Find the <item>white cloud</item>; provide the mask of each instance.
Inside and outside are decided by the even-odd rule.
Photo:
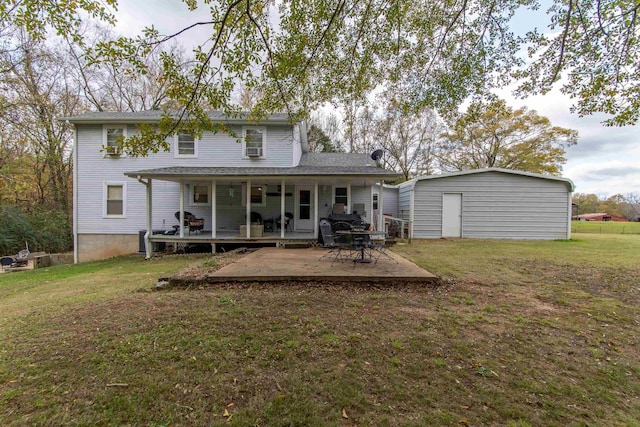
[[[512,106],[518,108],[522,106],[535,110],[541,115],[548,117],[553,125],[574,129],[579,132],[578,144],[567,149],[567,162],[563,169],[563,175],[573,180],[576,185],[577,192],[607,195],[622,193],[640,193],[640,126],[614,127],[605,127],[601,123],[606,117],[602,114],[585,117],[581,117],[570,113],[571,99],[558,90],[554,90],[545,95],[538,95],[519,100],[513,97],[509,89],[495,91]]]

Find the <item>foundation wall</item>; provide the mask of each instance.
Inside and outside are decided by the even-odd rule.
[[[139,242],[138,235],[128,234],[78,234],[78,261],[81,262],[98,260],[110,258],[116,256],[137,253],[139,248]]]

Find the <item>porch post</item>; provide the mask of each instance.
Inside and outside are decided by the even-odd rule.
[[[383,186],[385,181],[381,180],[379,184],[378,205],[378,231],[385,231],[384,210],[384,188]]]
[[[351,196],[351,182],[349,182],[347,186],[347,202],[346,213],[350,214],[351,213],[352,213],[351,207],[352,203]]]
[[[283,178],[281,181],[281,205],[280,214],[281,238],[284,239],[285,235],[285,225],[284,227],[285,221],[285,194],[286,190],[285,185],[285,181]]]
[[[153,179],[149,178],[146,187],[146,194],[147,216],[147,230],[144,237],[145,243],[145,250],[146,254],[145,259],[151,259],[153,254],[153,248],[150,241],[150,238],[152,234],[152,180]]]
[[[216,180],[212,180],[211,185],[211,193],[210,197],[211,203],[211,211],[212,217],[211,222],[212,232],[211,230],[212,235],[212,239],[216,239],[217,221],[216,214],[217,206],[217,202],[216,198],[217,194],[217,184]]]
[[[318,206],[319,202],[319,193],[318,195],[319,187],[318,182],[319,181],[315,180],[314,187],[314,212],[313,235],[314,239],[318,239],[319,215],[319,210]]]
[[[179,237],[182,238],[184,237],[184,187],[184,182],[180,180],[180,195],[179,206],[180,212],[179,217]]]
[[[251,236],[250,230],[251,220],[250,216],[251,210],[251,181],[249,178],[246,183],[246,237],[248,240]]]

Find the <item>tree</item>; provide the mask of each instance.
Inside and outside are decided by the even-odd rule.
[[[398,172],[402,173],[404,182],[416,176],[432,174],[436,172],[436,153],[438,136],[443,130],[443,124],[434,111],[430,110],[424,110],[419,114],[408,114],[397,108],[390,102],[382,117],[378,120],[376,125],[378,140],[384,150],[383,160],[384,166]]]
[[[636,0],[555,0],[547,12],[551,17],[547,32],[532,31],[522,40],[528,44],[529,58],[533,59],[529,66],[516,71],[513,75],[521,81],[518,92],[524,96],[533,93],[545,93],[562,81],[561,90],[577,101],[571,110],[581,116],[602,112],[612,116],[603,122],[610,126],[615,125],[619,126],[637,123],[640,115],[640,40],[638,36],[640,3]]]
[[[572,202],[576,204],[578,207],[577,215],[581,215],[579,214],[594,213],[599,212],[600,202],[599,197],[595,194],[579,193],[575,193],[572,198]]]
[[[308,136],[309,149],[313,152],[338,152],[342,151],[341,134],[341,124],[339,119],[335,113],[327,113],[319,111],[311,115],[309,122]]]
[[[11,51],[5,51],[0,57],[0,63],[5,71],[1,85],[4,96],[0,117],[3,139],[10,138],[13,142],[13,151],[19,153],[23,156],[19,161],[12,164],[13,170],[12,179],[17,180],[21,173],[29,177],[30,186],[21,190],[25,203],[44,206],[70,213],[71,203],[71,156],[72,140],[71,125],[58,120],[58,117],[67,116],[79,112],[82,107],[78,88],[70,84],[68,64],[63,61],[61,52],[46,47],[43,43],[30,38],[28,34],[20,33],[17,39],[15,48]],[[19,180],[24,183],[23,177]]]
[[[515,12],[522,9],[537,10],[540,6],[537,0],[489,0],[389,2],[382,0],[351,2],[344,0],[312,0],[301,2],[274,2],[267,0],[221,0],[203,5],[210,12],[210,19],[197,22],[173,34],[163,35],[154,28],[146,28],[140,37],[105,41],[87,53],[92,62],[110,61],[117,67],[125,63],[131,73],[144,74],[149,70],[142,58],[164,43],[182,37],[189,37],[192,29],[205,26],[212,29],[212,36],[195,49],[195,62],[186,70],[172,53],[162,54],[163,73],[168,94],[179,111],[177,116],[167,116],[157,130],[145,129],[127,141],[129,153],[137,156],[168,147],[165,136],[177,132],[179,120],[196,129],[221,129],[209,121],[206,111],[219,108],[236,115],[240,109],[232,100],[240,84],[261,88],[261,96],[252,109],[252,118],[259,119],[270,112],[287,111],[294,121],[327,102],[348,106],[361,103],[374,91],[387,90],[397,94],[405,109],[417,112],[425,108],[435,108],[443,116],[453,113],[462,102],[472,96],[482,96],[492,88],[519,80],[521,96],[547,92],[566,75],[567,83],[561,88],[576,100],[575,111],[581,115],[602,111],[613,116],[607,123],[621,125],[637,122],[640,109],[640,38],[636,37],[638,0],[555,0],[548,10],[550,34],[534,32],[518,38],[509,26]],[[46,24],[76,40],[82,38],[77,29],[82,9],[96,19],[112,21],[113,17],[99,1],[53,2],[0,0],[0,22],[24,25],[38,37],[44,37]],[[528,48],[532,61],[528,63],[519,55],[522,47]],[[192,11],[201,6],[195,0],[185,0],[185,4]],[[106,5],[116,7],[116,0],[106,0]]]
[[[451,130],[443,134],[440,162],[444,170],[455,171],[495,167],[556,175],[560,173],[565,160],[564,156],[565,152],[564,147],[577,143],[578,135],[576,131],[552,126],[548,119],[525,107],[515,110],[507,106],[504,100],[494,100],[488,103],[476,102],[470,105],[467,111],[449,125]]]
[[[624,216],[630,220],[635,221],[640,221],[640,193],[628,193],[623,196],[624,210],[623,208]]]
[[[110,40],[115,41],[117,38],[111,29],[102,25],[84,25],[82,28],[83,42],[82,46],[68,40],[66,52],[64,60],[69,63],[69,70],[75,81],[75,85],[82,89],[83,95],[90,104],[92,109],[99,111],[126,111],[159,110],[163,108],[171,108],[171,102],[168,96],[167,80],[163,78],[163,68],[161,56],[166,52],[160,49],[156,49],[144,58],[146,73],[139,75],[130,72],[131,64],[125,61],[93,63],[90,67],[84,55],[84,48],[90,49],[98,44]],[[177,44],[165,46],[167,51],[177,59],[182,64],[186,63],[184,51]]]

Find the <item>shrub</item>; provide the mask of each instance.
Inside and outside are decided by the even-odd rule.
[[[0,235],[0,254],[14,254],[25,247],[25,241],[29,246],[31,252],[42,251],[52,253],[66,251],[72,249],[72,228],[66,212],[58,210],[47,210],[40,208],[31,212],[27,212],[15,206],[0,206],[0,216],[3,221],[3,231]]]

